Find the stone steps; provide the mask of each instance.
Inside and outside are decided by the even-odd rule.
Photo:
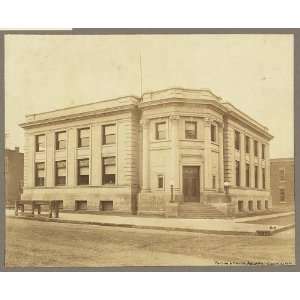
[[[186,218],[211,218],[209,219],[218,218],[225,218],[226,216],[221,212],[214,207],[210,205],[201,203],[183,203],[179,205],[179,217]]]

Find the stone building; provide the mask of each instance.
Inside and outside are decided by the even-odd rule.
[[[21,199],[21,194],[23,190],[24,165],[24,154],[20,152],[18,147],[15,147],[15,149],[5,149],[5,191],[6,207],[12,207],[15,205],[15,201]]]
[[[168,216],[189,216],[234,215],[247,212],[263,211],[272,207],[270,188],[269,142],[272,138],[268,129],[220,98],[208,90],[189,90],[176,88],[144,94],[142,98],[128,97],[98,102],[44,113],[28,115],[25,123],[20,125],[25,129],[25,187],[22,199],[47,200],[62,200],[64,209],[111,210],[122,212],[144,214],[158,214]]]
[[[271,191],[273,206],[274,210],[294,210],[294,158],[278,158],[270,160],[271,176],[270,180],[271,184]]]

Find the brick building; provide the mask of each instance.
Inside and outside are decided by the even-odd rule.
[[[274,210],[294,210],[294,158],[278,158],[270,160],[271,172],[271,179],[270,177],[271,185],[271,192]]]
[[[17,146],[14,150],[10,149],[5,149],[5,192],[6,206],[10,207],[14,206],[16,200],[21,200],[21,194],[23,190],[24,164],[24,154],[19,152],[19,148]]]
[[[25,129],[25,187],[22,199],[47,200],[62,200],[65,209],[110,210],[142,214],[157,214],[169,216],[181,216],[191,210],[200,217],[203,212],[212,210],[227,215],[234,215],[247,212],[263,211],[272,207],[270,188],[269,142],[272,138],[267,128],[207,90],[169,89],[145,94],[142,98],[128,97],[98,102],[44,113],[28,115],[25,123],[20,125]]]

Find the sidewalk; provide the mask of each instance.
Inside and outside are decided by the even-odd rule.
[[[35,216],[34,219],[46,221],[96,225],[107,226],[113,226],[133,228],[168,230],[186,231],[204,233],[227,234],[234,234],[241,235],[245,234],[250,235],[271,235],[277,232],[293,227],[293,223],[287,226],[267,225],[257,224],[241,223],[247,221],[279,217],[288,215],[292,213],[287,213],[234,219],[192,219],[170,218],[164,218],[133,216],[123,216],[101,215],[69,213],[60,213],[60,217],[57,219],[47,219],[49,218]],[[13,212],[7,212],[7,216],[14,216]],[[22,216],[26,218],[34,218],[27,216]],[[21,216],[17,218],[23,218]]]

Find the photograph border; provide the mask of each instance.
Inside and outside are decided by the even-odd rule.
[[[5,35],[109,35],[130,35],[143,34],[147,35],[164,34],[247,34],[292,34],[294,37],[294,147],[295,173],[294,182],[300,182],[299,171],[300,166],[298,157],[300,157],[300,142],[297,138],[297,127],[300,132],[300,105],[299,101],[300,93],[300,86],[296,84],[300,78],[300,29],[292,28],[203,28],[157,28],[153,29],[147,28],[76,28],[68,30],[4,30],[0,31],[0,118],[1,122],[0,129],[1,134],[0,139],[0,234],[0,271],[19,272],[64,272],[93,271],[134,272],[138,271],[149,272],[171,272],[175,271],[188,272],[197,272],[201,271],[210,272],[274,272],[283,271],[291,272],[300,271],[300,267],[298,263],[300,260],[300,241],[298,229],[300,225],[300,217],[297,219],[297,211],[300,211],[300,199],[297,199],[300,194],[300,186],[295,185],[295,265],[237,266],[230,265],[226,266],[170,266],[166,267],[162,266],[149,267],[145,266],[119,267],[5,267],[5,177],[4,173],[5,125],[5,52],[4,43]]]

